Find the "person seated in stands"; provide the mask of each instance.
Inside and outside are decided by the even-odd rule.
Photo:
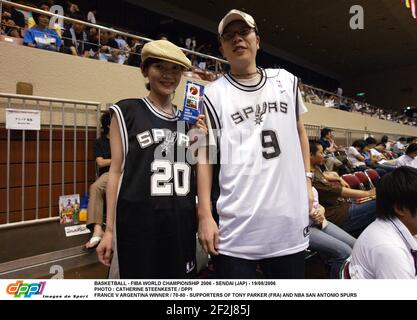
[[[100,39],[99,60],[118,63],[119,61],[119,54],[120,52],[118,43],[115,41],[113,32],[108,31],[104,30],[99,32],[101,36]]]
[[[376,147],[377,141],[374,137],[369,137],[365,139],[366,145],[367,145],[363,153],[363,154],[365,158],[365,164],[369,167],[375,169],[381,177],[387,172],[393,171],[395,168],[394,164],[381,162],[380,161],[379,157],[372,154],[372,150]]]
[[[330,278],[335,279],[339,278],[341,268],[348,257],[351,255],[352,249],[356,239],[342,229],[331,222],[327,221],[325,217],[325,208],[319,204],[318,191],[313,187],[314,198],[313,209],[310,213],[310,230],[309,247],[310,249],[318,252],[326,258],[330,267]]]
[[[56,31],[52,29],[49,29],[49,16],[33,12],[32,16],[37,25],[27,30],[26,31],[24,37],[23,44],[31,47],[53,51],[59,51],[62,43],[61,39]]]
[[[347,168],[340,160],[336,158],[335,153],[341,149],[336,144],[334,140],[334,133],[332,129],[328,128],[323,128],[321,131],[321,137],[318,142],[322,145],[326,156],[326,160],[325,165],[328,171],[331,171],[342,169],[340,173],[343,174],[350,172]]]
[[[324,101],[324,106],[330,108],[334,108],[335,106],[335,100],[333,96],[328,96]]]
[[[379,142],[378,142],[375,147],[370,150],[371,156],[376,160],[378,164],[390,164],[395,165],[395,161],[393,160],[392,159],[392,155],[388,152],[387,152],[385,143]]]
[[[316,94],[312,88],[310,88],[308,93],[306,97],[306,101],[318,105],[323,105],[323,100]]]
[[[326,209],[326,218],[349,233],[361,231],[375,219],[375,211],[376,207],[375,200],[370,200],[361,204],[348,202],[347,199],[358,199],[371,197],[375,197],[375,189],[367,190],[356,190],[348,188],[335,179],[332,181],[322,172],[320,168],[324,163],[325,159],[322,145],[316,141],[310,141],[310,161],[312,170],[314,170],[313,186],[317,189],[321,203]]]
[[[67,53],[75,56],[79,56],[88,57],[91,46],[90,46],[88,37],[85,31],[85,25],[80,23],[76,23],[74,22],[69,29],[66,29],[63,35],[64,48],[63,49],[64,53]],[[79,13],[74,13],[73,18],[81,21],[84,19],[83,15]]]
[[[403,155],[397,159],[396,158],[395,165],[398,167],[403,166],[407,166],[415,168],[417,168],[417,143],[411,143],[407,148],[404,155]]]
[[[393,145],[392,150],[397,156],[398,157],[404,154],[405,150],[405,146],[406,142],[407,141],[405,137],[400,137],[398,141]]]
[[[370,168],[366,166],[365,162],[365,158],[362,153],[363,153],[367,144],[366,144],[365,140],[355,140],[352,144],[352,146],[348,148],[347,153],[346,151],[347,159],[348,161],[354,171],[363,171],[367,169],[369,169]]]
[[[1,28],[4,34],[8,36],[19,38],[23,38],[23,31],[25,27],[25,18],[22,12],[18,11],[15,7],[5,3],[3,3],[3,11],[1,17]]]
[[[109,137],[109,133],[111,117],[108,111],[101,116],[101,122],[102,134],[95,142],[95,150],[96,164],[98,168],[98,179],[90,186],[89,201],[87,211],[87,226],[94,231],[90,240],[85,245],[86,249],[95,248],[99,243],[103,235],[103,213],[104,201],[110,165],[111,163],[111,154]]]
[[[98,59],[99,51],[99,42],[98,29],[96,28],[90,28],[88,32],[88,36],[90,47],[89,53],[89,57],[93,59]]]
[[[50,6],[48,2],[49,1],[40,1],[36,6],[29,4],[29,6],[32,6],[48,12],[50,11]],[[29,14],[27,21],[27,26],[29,29],[34,27],[37,24],[32,13],[32,12],[27,13]],[[50,29],[54,29],[61,39],[62,33],[61,29],[62,29],[61,25],[57,23],[55,23],[53,27]]]
[[[353,251],[350,263],[348,267],[350,278],[355,279],[417,279],[417,169],[409,167],[401,167],[384,176],[379,182],[377,189],[377,219],[365,229],[356,242]]]
[[[141,63],[141,51],[143,47],[143,41],[133,38],[132,40],[131,38],[129,45],[131,49],[130,50],[128,58],[125,62],[125,64],[131,66],[140,67]]]

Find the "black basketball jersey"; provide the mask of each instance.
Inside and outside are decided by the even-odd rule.
[[[187,135],[188,126],[177,118],[160,112],[147,98],[123,100],[109,108],[117,117],[123,148],[124,158],[116,208],[117,257],[119,264],[120,278],[180,278],[192,275],[196,267],[195,258],[196,225],[195,180],[194,168],[187,161],[187,150],[191,142]]]

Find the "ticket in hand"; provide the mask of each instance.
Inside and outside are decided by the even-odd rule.
[[[200,84],[190,81],[186,81],[184,103],[183,109],[180,113],[180,117],[179,119],[187,122],[194,125],[197,121],[198,116],[199,116],[203,109],[204,86]]]

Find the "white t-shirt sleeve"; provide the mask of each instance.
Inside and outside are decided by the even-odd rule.
[[[415,268],[410,263],[410,259],[406,252],[402,249],[398,247],[392,246],[389,247],[385,246],[380,246],[373,249],[371,254],[373,258],[373,267],[375,274],[376,279],[416,279],[415,272]]]

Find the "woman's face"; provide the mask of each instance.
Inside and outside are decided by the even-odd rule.
[[[227,26],[220,38],[221,45],[220,50],[224,57],[229,61],[233,68],[235,66],[244,66],[255,62],[257,50],[259,49],[260,37],[256,34],[255,30],[242,21],[234,21]]]
[[[325,158],[322,145],[317,145],[317,152],[313,155],[314,154],[310,154],[310,158],[312,166],[313,165],[323,165],[325,161]]]
[[[183,70],[183,67],[177,64],[166,61],[162,61],[151,64],[147,70],[142,71],[144,76],[148,78],[151,89],[155,94],[166,96],[171,95],[175,90],[180,82]]]

